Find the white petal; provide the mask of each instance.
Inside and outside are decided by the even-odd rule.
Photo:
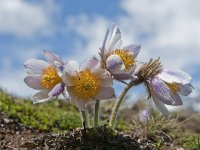
[[[63,64],[63,63],[60,57],[57,55],[47,50],[44,50],[43,53],[44,55],[47,59],[51,65],[52,66],[54,66],[55,68],[54,62],[59,62]]]
[[[61,78],[66,85],[67,86],[73,86],[74,84],[72,78],[73,76],[67,72],[64,72],[63,76],[61,76]]]
[[[182,85],[178,86],[180,87],[180,94],[184,96],[188,96],[192,91],[192,89],[191,84],[185,84],[187,85]]]
[[[71,102],[74,103],[75,106],[80,110],[85,111],[87,107],[87,103],[92,102],[90,101],[94,101],[94,100],[90,98],[88,99],[84,99],[84,100],[79,98],[75,95],[74,94],[70,87],[68,87],[67,90],[68,91],[71,98]]]
[[[168,105],[172,105],[174,103],[175,99],[175,97],[171,91],[165,83],[161,80],[157,78],[153,78],[152,80],[151,78],[150,84],[151,90],[152,88],[152,93],[157,96],[159,100],[164,103]]]
[[[80,71],[88,69],[92,71],[93,70],[98,66],[99,62],[99,60],[95,57],[91,57],[93,58],[90,58],[86,60],[82,63],[80,67]]]
[[[77,74],[78,71],[79,73],[79,64],[75,61],[69,61],[62,67],[64,67],[64,71],[68,73],[69,75],[73,76]]]
[[[48,64],[48,63],[42,60],[32,59],[27,60],[24,64],[24,68],[25,67],[27,73],[31,75],[32,74],[41,74],[45,68],[46,68],[51,65]]]
[[[104,69],[99,68],[95,70],[94,73],[97,79],[100,83],[101,86],[108,87],[112,85],[113,84],[113,80],[110,73],[106,70]]]
[[[115,96],[115,92],[113,88],[111,87],[101,87],[99,92],[98,93],[95,97],[96,100],[108,99],[116,97]]]
[[[107,46],[106,45],[106,50],[109,51],[109,50],[113,50],[120,47],[122,42],[121,39],[121,33],[118,27],[117,26],[113,26],[111,33],[110,41],[109,42]]]
[[[102,46],[103,47],[99,50],[101,50],[100,53],[103,63],[107,62],[106,61],[106,55],[105,57],[106,49],[106,44],[109,33],[109,29],[107,29],[104,39]]]
[[[91,98],[86,100],[78,99],[79,98],[73,100],[75,104],[78,109],[84,111],[89,107],[90,107],[90,105],[95,103],[95,100],[91,99]]]
[[[190,75],[185,72],[184,72],[180,70],[162,69],[164,70],[163,71],[157,75],[160,78],[164,81],[169,83],[173,83],[186,84],[190,83],[190,82],[192,78]]]
[[[134,57],[138,57],[137,56],[140,51],[141,47],[140,45],[132,44],[133,45],[129,45],[123,48],[125,50],[130,50],[132,53],[133,51]]]
[[[156,96],[152,95],[152,98],[155,104],[158,109],[163,115],[163,116],[168,117],[169,113],[169,112],[165,105],[159,101],[159,100]]]
[[[133,73],[134,75],[138,74],[138,73],[141,69],[143,67],[144,63],[139,63],[137,64],[136,64],[134,69],[135,69]]]
[[[120,57],[118,55],[114,54],[115,55],[111,55],[107,58],[106,63],[107,67],[109,71],[115,74],[122,73],[122,69],[124,68],[124,64]]]
[[[40,91],[32,96],[33,102],[34,104],[38,103],[42,103],[50,100],[56,97],[52,97],[48,96],[49,90],[43,90],[41,91]]]
[[[24,78],[24,82],[30,87],[34,89],[40,90],[44,88],[41,86],[41,77],[39,76],[27,76]]]

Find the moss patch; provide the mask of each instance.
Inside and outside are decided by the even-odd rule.
[[[2,112],[9,116],[11,118],[19,119],[22,124],[40,129],[41,130],[48,130],[52,131],[73,129],[74,128],[79,127],[81,126],[81,122],[79,114],[75,107],[72,106],[67,104],[66,102],[57,100],[46,103],[34,105],[32,104],[31,100],[24,100],[13,97],[7,94],[2,91],[0,91],[0,112]]]

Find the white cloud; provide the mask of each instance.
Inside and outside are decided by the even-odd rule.
[[[49,36],[53,34],[55,28],[55,24],[52,17],[58,9],[56,4],[52,1],[45,0],[40,2],[33,2],[22,0],[0,0],[0,34],[5,35],[12,35],[17,39],[22,38],[24,39],[38,37],[41,35],[44,36]],[[46,46],[42,43],[38,45],[26,45],[22,47],[20,42],[18,46],[17,42],[16,45],[8,45],[10,53],[9,55],[5,55],[2,49],[0,50],[2,53],[0,61],[1,65],[0,77],[0,87],[4,89],[10,93],[16,94],[20,96],[31,96],[34,90],[25,85],[23,78],[25,77],[25,73],[24,69],[23,64],[27,59],[33,58],[37,58],[42,55],[42,51]]]
[[[138,37],[144,33],[148,35],[148,37],[142,45],[143,47],[141,54],[145,53],[145,56],[150,57],[160,56],[162,60],[166,66],[182,68],[188,64],[196,63],[200,63],[199,55],[200,57],[200,45],[199,41],[200,37],[200,14],[198,13],[199,9],[200,1],[196,0],[181,0],[173,1],[165,0],[161,1],[157,0],[150,1],[146,0],[136,1],[129,0],[125,0],[121,2],[122,9],[128,14],[124,17],[121,17],[120,24],[123,28],[127,35],[132,35],[132,40],[136,39],[138,42]],[[132,30],[129,30],[131,26]],[[122,23],[125,22],[125,25]]]
[[[30,97],[35,91],[36,93],[36,91],[30,88],[24,83],[23,79],[25,76],[25,72],[22,68],[20,69],[12,70],[8,69],[6,72],[5,70],[2,72],[0,74],[2,78],[0,78],[0,83],[1,83],[0,87],[2,88],[9,93],[22,97],[28,97],[26,96]]]
[[[73,32],[77,34],[82,38],[84,39],[84,42],[83,43],[78,40],[80,39],[74,39],[75,46],[75,50],[74,54],[79,61],[82,61],[92,55],[97,55],[99,51],[100,46],[101,47],[104,36],[106,30],[109,25],[109,22],[105,18],[101,16],[97,16],[93,19],[90,18],[86,15],[82,14],[76,17],[72,16],[67,18],[67,27],[69,31],[69,32]]]
[[[107,27],[114,21],[121,29],[123,37],[123,43],[128,44],[136,42],[142,44],[142,50],[140,54],[139,59],[143,61],[147,61],[151,57],[155,58],[160,56],[164,66],[172,68],[175,67],[183,69],[189,64],[200,63],[200,58],[199,60],[200,52],[200,41],[199,43],[200,35],[200,19],[199,9],[200,1],[196,0],[179,0],[175,1],[163,0],[164,1],[155,0],[151,1],[147,0],[142,0],[138,1],[134,0],[123,0],[120,5],[122,10],[127,13],[118,15],[116,20],[109,20],[102,16],[91,17],[83,14],[78,16],[74,16],[67,20],[68,25],[70,29],[74,31],[78,34],[82,36],[86,43],[82,44],[77,47],[77,57],[79,54],[79,52],[86,51],[82,57],[94,52],[96,48],[100,46],[105,32]]]
[[[49,35],[51,31],[52,23],[50,17],[50,12],[53,11],[54,7],[48,2],[46,2],[38,4],[31,3],[27,1],[21,0],[1,0],[0,3],[0,33],[4,33],[14,35],[18,37],[31,37],[36,34]]]
[[[30,88],[25,84],[23,80],[26,74],[25,71],[23,64],[26,60],[33,58],[37,58],[40,56],[42,56],[42,49],[41,47],[29,48],[23,48],[17,49],[15,48],[10,55],[5,56],[1,58],[0,63],[1,63],[0,80],[0,88],[2,88],[8,92],[18,96],[26,97],[26,96],[30,97],[36,91]],[[18,66],[17,69],[15,63],[20,64],[22,65],[16,65]]]

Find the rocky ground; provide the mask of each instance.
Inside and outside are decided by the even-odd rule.
[[[29,141],[33,140],[33,139],[42,137],[44,133],[36,129],[30,127],[26,127],[19,122],[19,119],[15,118],[10,118],[3,114],[1,114],[0,117],[0,149],[3,150],[15,150],[24,149],[21,147],[20,146]]]
[[[15,118],[10,118],[3,114],[1,114],[0,121],[0,149],[4,150],[26,150],[24,149],[33,150],[55,150],[53,149],[60,150],[72,150],[76,149],[91,150],[95,149],[100,150],[115,150],[119,149],[119,150],[123,149],[132,150],[148,150],[155,149],[154,143],[156,139],[150,139],[142,137],[138,137],[135,133],[130,131],[129,133],[116,132],[110,129],[105,126],[100,127],[97,129],[84,129],[78,128],[74,130],[70,130],[64,133],[57,133],[40,131],[36,129],[30,127],[26,127],[19,122],[19,119]],[[162,133],[161,137],[165,142],[165,146],[161,149],[180,149],[182,147],[178,145],[175,145],[167,134]]]

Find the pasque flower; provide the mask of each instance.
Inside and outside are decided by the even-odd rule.
[[[182,105],[182,100],[180,96],[180,94],[184,96],[188,96],[192,91],[192,87],[190,83],[190,82],[192,78],[190,75],[180,70],[162,69],[163,70],[154,77],[155,78],[150,79],[149,84],[150,89],[152,97],[158,109],[162,112],[164,116],[168,116],[169,113],[165,107],[164,104],[175,106]]]
[[[59,63],[60,65],[64,65],[63,61],[60,58],[60,57],[50,52],[51,51],[44,50],[44,56],[47,58],[48,62],[42,60],[32,59],[27,60],[24,64],[24,66],[28,75],[24,78],[24,82],[30,87],[37,90],[41,90],[40,91],[33,95],[32,98],[34,103],[39,103],[47,101],[57,97],[63,92],[64,92],[64,84],[58,74],[57,71],[55,63]]]
[[[115,94],[114,93],[114,89],[110,86],[112,86],[113,80],[110,74],[107,70],[100,68],[100,64],[98,59],[94,57],[90,58],[81,64],[80,68],[78,63],[74,61],[70,61],[63,66],[63,67],[64,68],[59,70],[63,72],[58,73],[61,74],[61,77],[65,84],[70,97],[71,97],[71,101],[82,111],[86,110],[88,104],[92,104],[94,102],[95,104],[96,100],[99,100],[113,98]]]
[[[121,34],[120,30],[117,26],[113,26],[112,29],[110,36],[109,34],[109,30],[107,30],[103,44],[100,54],[102,59],[102,64],[114,77],[115,78],[121,80],[127,79],[131,79],[132,77],[131,75],[134,71],[136,64],[136,58],[140,50],[140,45],[136,45],[134,44],[123,47],[125,48],[120,48],[122,42],[121,38]],[[110,37],[110,39],[107,38]]]

